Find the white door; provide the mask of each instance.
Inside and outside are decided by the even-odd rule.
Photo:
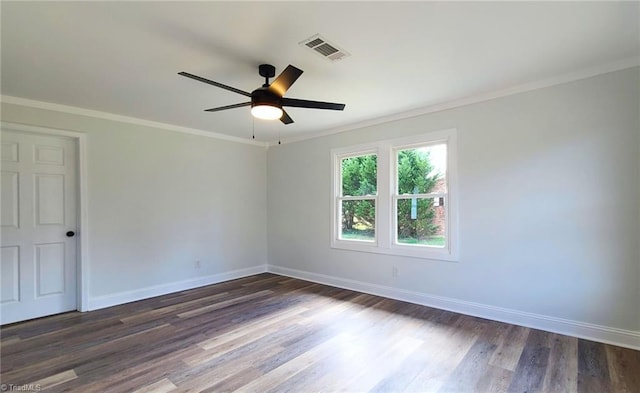
[[[48,136],[1,130],[1,216],[1,278],[0,323],[5,324],[68,311],[76,309],[76,145],[75,140],[66,137]]]

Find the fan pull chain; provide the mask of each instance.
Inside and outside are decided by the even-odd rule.
[[[252,139],[255,140],[255,120],[252,116]]]
[[[281,141],[280,132],[278,134],[278,144],[281,145]]]

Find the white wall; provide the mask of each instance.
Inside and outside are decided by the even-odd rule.
[[[611,333],[626,335],[626,344],[640,346],[640,172],[639,67],[570,83],[329,136],[273,147],[268,151],[268,238],[270,267],[273,271],[409,297],[424,294],[427,303],[442,304],[514,320],[520,317],[534,325],[543,326],[544,321],[563,324],[593,332],[603,327]],[[330,149],[450,128],[458,129],[460,246],[460,261],[455,263],[330,249]],[[399,268],[399,277],[394,279],[391,273],[393,265]]]
[[[266,150],[261,147],[130,124],[3,103],[2,121],[83,132],[87,134],[89,246],[88,258],[90,307],[95,308],[137,299],[216,281],[252,271],[263,271],[266,261]],[[195,260],[201,260],[201,269],[195,269]]]

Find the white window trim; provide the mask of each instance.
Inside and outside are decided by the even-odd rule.
[[[378,244],[378,223],[377,219],[379,214],[379,186],[380,188],[379,161],[380,158],[378,153],[379,147],[375,145],[368,144],[350,148],[341,152],[342,149],[336,149],[332,150],[332,168],[333,172],[332,201],[332,223],[340,222],[340,200],[348,199],[361,200],[375,200],[375,211],[376,221],[374,241],[346,240],[340,239],[340,233],[337,226],[332,224],[332,244],[342,244],[343,246],[338,248],[354,249],[348,246],[356,245],[355,250],[368,250],[377,248]],[[369,155],[374,154],[378,155],[377,160],[378,164],[377,175],[376,195],[361,196],[355,197],[345,198],[341,195],[342,191],[342,180],[341,161],[346,158]]]
[[[453,128],[408,137],[334,149],[331,150],[332,174],[331,201],[332,216],[331,225],[331,248],[412,257],[418,258],[451,261],[457,261],[459,257],[458,218],[457,140],[457,131]],[[412,147],[439,143],[447,143],[447,184],[446,235],[447,243],[445,248],[414,245],[404,245],[396,243],[396,223],[395,204],[398,197],[395,193],[396,187],[396,151]],[[368,154],[377,153],[377,186],[376,209],[375,242],[347,240],[340,239],[338,226],[340,222],[338,201],[341,191],[341,162],[343,158]]]

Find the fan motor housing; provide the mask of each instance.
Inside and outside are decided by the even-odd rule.
[[[266,104],[268,105],[282,107],[281,101],[281,97],[280,97],[272,92],[266,87],[262,87],[255,90],[251,93],[251,105],[252,107],[257,105]]]

